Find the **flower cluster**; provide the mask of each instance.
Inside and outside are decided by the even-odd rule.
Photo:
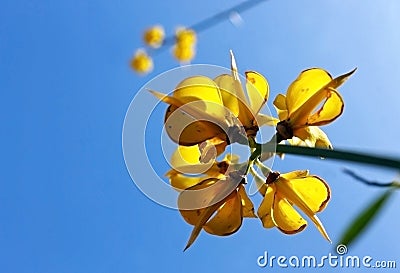
[[[253,71],[245,72],[245,85],[241,83],[235,59],[231,51],[231,74],[222,74],[213,79],[203,76],[194,76],[185,79],[178,84],[170,96],[155,91],[151,91],[156,97],[169,105],[165,115],[165,128],[168,135],[179,146],[171,158],[172,169],[166,174],[172,186],[179,192],[178,205],[181,214],[187,223],[194,226],[186,248],[194,242],[201,230],[215,235],[224,236],[236,232],[240,227],[244,218],[259,218],[264,228],[277,228],[285,234],[294,234],[303,230],[308,224],[299,211],[312,221],[324,238],[330,241],[328,234],[316,214],[324,210],[330,198],[330,188],[323,179],[304,170],[298,170],[282,174],[269,168],[262,163],[266,156],[251,157],[242,163],[236,155],[226,154],[227,147],[234,143],[247,145],[251,153],[261,147],[255,142],[260,126],[276,126],[276,133],[270,142],[332,149],[331,143],[327,136],[318,126],[328,124],[340,116],[343,110],[343,100],[337,89],[355,70],[333,79],[328,72],[320,68],[313,68],[302,71],[295,81],[290,85],[285,95],[279,93],[273,102],[278,114],[278,118],[262,114],[261,110],[265,105],[269,96],[269,86],[267,81],[260,73]],[[258,192],[264,197],[255,214],[254,206],[245,189],[248,175],[252,175],[257,183]],[[269,158],[275,154],[268,152]]]
[[[171,39],[165,37],[165,32],[163,27],[159,25],[155,25],[145,30],[143,36],[143,41],[147,48],[147,50],[142,48],[137,49],[131,61],[131,66],[134,71],[140,74],[150,73],[153,68],[153,60],[150,55],[150,52],[154,51],[164,46],[168,46],[168,40],[174,40],[174,44],[172,48],[172,55],[181,63],[189,63],[194,58],[196,51],[196,44],[197,40],[196,33],[193,29],[180,27],[175,32],[175,33]]]

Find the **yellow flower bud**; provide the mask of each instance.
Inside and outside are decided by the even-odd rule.
[[[151,57],[143,50],[138,50],[135,54],[131,61],[131,66],[134,71],[138,73],[143,74],[150,72],[153,68],[153,61]]]
[[[146,45],[147,45],[153,48],[157,48],[161,46],[163,42],[165,37],[165,33],[163,27],[159,25],[156,25],[145,30],[144,34],[143,35],[143,39]]]

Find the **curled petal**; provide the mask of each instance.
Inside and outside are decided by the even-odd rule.
[[[240,197],[237,191],[235,190],[226,198],[224,203],[219,207],[215,214],[203,227],[205,231],[211,234],[222,236],[229,235],[237,231],[240,227],[242,223],[242,207]]]
[[[331,122],[337,118],[342,114],[344,106],[344,103],[342,98],[338,92],[332,89],[327,93],[327,98],[320,109],[309,117],[307,121],[308,126],[309,125],[322,125],[327,124]]]
[[[274,196],[272,211],[271,215],[274,223],[281,231],[287,234],[292,234],[297,233],[301,231],[306,227],[307,223],[297,211],[293,207],[288,201],[287,199],[281,197],[280,193],[275,193]]]
[[[257,214],[261,221],[262,221],[263,227],[267,228],[271,228],[275,226],[271,216],[272,209],[274,198],[275,192],[275,188],[273,185],[269,185],[266,190],[265,195],[258,209]]]
[[[345,82],[354,72],[355,69],[328,82],[325,85],[321,86],[319,90],[315,91],[314,88],[316,88],[319,79],[321,84],[327,80],[328,76],[325,77],[324,81],[322,76],[317,76],[313,88],[307,88],[307,85],[295,87],[305,91],[298,94],[302,98],[296,100],[296,104],[301,100],[301,105],[295,107],[294,109],[289,106],[289,90],[287,97],[287,104],[289,111],[289,116],[293,125],[300,127],[306,125],[321,125],[326,124],[337,118],[342,113],[343,107],[343,103],[342,99],[335,89]],[[313,112],[325,99],[324,106],[313,115],[311,115]],[[325,105],[329,99],[332,100],[326,105]],[[310,69],[313,71],[319,69]],[[321,73],[316,73],[323,75],[322,71]],[[310,80],[312,80],[312,76]]]
[[[286,120],[288,117],[288,112],[286,104],[286,96],[282,94],[278,94],[275,99],[273,103],[278,114],[279,119],[282,120]]]
[[[308,216],[313,222],[316,226],[319,231],[324,237],[326,240],[331,241],[323,225],[313,210],[313,208],[309,207],[307,203],[303,198],[298,192],[294,190],[292,186],[287,179],[281,177],[278,182],[275,183],[277,188],[277,191],[283,196],[292,204],[296,206]]]
[[[288,184],[311,210],[312,212],[316,213],[322,211],[326,206],[330,198],[330,189],[327,183],[321,178],[317,176],[309,176],[288,180]]]
[[[238,193],[241,199],[242,211],[242,216],[245,217],[249,217],[253,218],[257,217],[254,212],[254,206],[252,202],[248,196],[245,189],[243,185],[240,185],[238,189]]]
[[[264,105],[268,99],[269,95],[269,86],[267,81],[262,75],[257,72],[253,71],[245,72],[246,78],[246,89],[250,104],[250,108],[255,116],[259,112]]]

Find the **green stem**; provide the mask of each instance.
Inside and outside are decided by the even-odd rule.
[[[222,11],[207,18],[187,28],[192,29],[198,34],[220,23],[229,18],[230,15],[234,12],[240,13],[245,11],[259,4],[269,0],[249,0],[238,4],[226,10]],[[175,35],[173,35],[166,37],[163,44],[160,48],[153,50],[156,52],[160,52],[164,50],[169,46],[175,44]]]
[[[400,183],[396,181],[390,182],[382,182],[372,181],[365,178],[348,169],[344,169],[343,171],[350,176],[356,180],[361,182],[365,184],[370,186],[383,187],[389,187],[400,188]]]
[[[339,160],[359,163],[372,165],[390,168],[400,170],[400,158],[389,158],[378,156],[335,149],[335,150],[297,146],[285,145],[279,144],[275,146],[274,143],[269,142],[264,144],[258,144],[255,152],[251,155],[250,159],[255,159],[259,157],[262,153],[267,152],[271,152],[300,155],[305,156],[328,158]]]

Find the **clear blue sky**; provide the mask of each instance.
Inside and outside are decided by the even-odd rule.
[[[276,230],[264,230],[258,219],[246,219],[240,231],[230,237],[217,237],[202,233],[194,245],[186,252],[182,251],[191,230],[176,211],[156,204],[143,195],[134,184],[125,167],[121,142],[123,121],[130,102],[141,87],[159,73],[177,66],[167,50],[156,57],[154,73],[140,78],[129,69],[129,60],[135,49],[141,45],[140,37],[143,29],[156,23],[162,24],[169,34],[178,25],[190,25],[241,1],[196,1],[62,1],[2,0],[0,12],[0,65],[2,164],[0,176],[0,271],[10,273],[39,272],[260,272],[272,269],[258,267],[255,260],[266,251],[272,255],[327,255],[335,247],[325,241],[312,224],[299,235],[287,236]],[[358,66],[358,72],[340,89],[346,104],[344,114],[334,124],[324,127],[335,147],[400,156],[398,117],[400,113],[399,103],[400,49],[400,3],[396,1],[291,1],[271,0],[243,14],[244,25],[237,28],[227,21],[199,35],[198,52],[194,62],[229,66],[228,51],[233,48],[241,71],[253,69],[263,73],[269,79],[272,99],[278,92],[283,92],[301,70],[311,67],[324,67],[336,76]],[[332,200],[320,217],[333,240],[337,240],[347,223],[381,190],[360,184],[342,173],[342,167],[348,166],[372,180],[389,181],[397,175],[389,170],[331,161],[287,156],[284,161],[277,160],[274,168],[283,172],[306,168],[326,179],[332,188]],[[398,215],[399,195],[395,195],[377,221],[349,251],[354,255],[369,255],[378,260],[392,260],[400,257],[399,219]],[[139,172],[137,180],[148,180],[148,174]],[[160,174],[166,171],[165,164],[156,165]],[[154,121],[163,119],[162,111],[155,113]],[[323,272],[336,272],[340,269],[325,268]],[[154,131],[160,123],[154,123]]]

